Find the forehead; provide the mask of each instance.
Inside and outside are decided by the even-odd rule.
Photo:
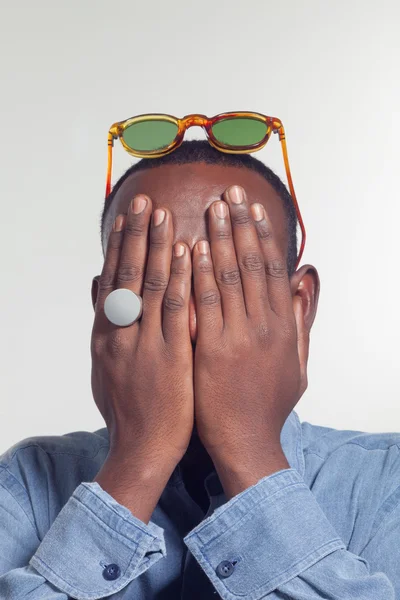
[[[198,163],[192,163],[183,165],[165,165],[136,172],[127,178],[117,192],[108,215],[107,237],[116,216],[122,213],[126,214],[131,200],[139,193],[144,193],[151,198],[154,209],[164,207],[168,208],[172,213],[174,232],[174,241],[185,241],[191,249],[196,242],[202,239],[209,239],[207,223],[207,209],[214,202],[221,199],[224,192],[228,187],[234,184],[242,186],[246,192],[248,204],[259,202],[265,207],[274,233],[286,256],[287,237],[285,212],[282,200],[270,184],[258,173],[246,168]]]

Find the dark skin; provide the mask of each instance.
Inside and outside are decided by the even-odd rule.
[[[289,466],[280,446],[280,431],[287,417],[307,387],[307,365],[310,331],[316,314],[319,292],[319,280],[316,268],[305,264],[288,279],[280,267],[286,264],[287,248],[286,217],[282,202],[275,191],[261,175],[248,169],[196,163],[184,165],[167,165],[135,173],[126,180],[117,193],[107,218],[106,233],[107,237],[116,215],[127,213],[129,203],[136,194],[143,193],[151,198],[154,208],[169,208],[173,218],[174,240],[186,243],[192,252],[193,273],[192,294],[195,298],[198,330],[195,350],[198,366],[195,370],[195,426],[188,451],[180,463],[189,493],[206,510],[208,502],[203,485],[204,478],[215,466],[227,497],[232,497],[267,475]],[[230,317],[237,335],[230,337],[218,326],[221,322],[221,308],[228,316],[228,303],[223,301],[212,307],[200,303],[202,288],[209,291],[221,283],[209,270],[207,265],[213,265],[216,273],[222,254],[227,267],[232,265],[232,248],[237,250],[239,244],[249,252],[255,248],[268,267],[261,275],[258,269],[251,269],[247,274],[247,291],[244,277],[220,288],[231,303]],[[240,383],[231,376],[241,367],[246,374],[242,396],[227,414],[239,415],[238,406],[246,408],[242,415],[215,426],[219,420],[211,415],[233,401]],[[212,219],[209,208],[214,202],[223,198],[229,206],[229,218],[221,224]],[[267,219],[258,230],[246,217],[252,204],[258,202],[266,209]],[[234,184],[242,187],[245,193],[244,203],[238,208],[225,191]],[[194,245],[201,240],[208,240],[212,245],[211,256],[201,258]],[[254,354],[250,363],[249,351],[239,357],[240,345],[246,338]],[[247,295],[247,317],[250,304],[255,307],[253,319],[244,318],[245,295]],[[231,348],[239,363],[222,361]],[[98,279],[94,278],[92,288],[92,303],[96,303]],[[262,243],[257,241],[263,226],[269,232]],[[256,404],[261,389],[265,390],[265,400]],[[255,331],[265,330],[268,324],[268,335],[256,336]],[[252,408],[250,412],[242,400],[244,396]],[[219,227],[225,228],[225,234],[219,237]],[[211,336],[211,331],[219,331],[218,338]],[[253,387],[254,401],[249,390],[249,385]],[[255,362],[259,363],[257,370],[252,370]],[[209,381],[216,382],[210,391]],[[253,421],[246,416],[254,412]],[[277,373],[272,380],[270,373]],[[216,363],[219,369],[213,372]]]

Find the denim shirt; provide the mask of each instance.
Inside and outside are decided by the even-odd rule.
[[[65,600],[69,598],[88,600],[103,598],[138,600],[213,600],[219,598],[226,600],[351,600],[400,600],[400,433],[372,434],[321,427],[300,421],[293,411],[282,429],[281,443],[290,467],[263,478],[228,501],[215,471],[209,474],[204,483],[211,503],[207,515],[191,498],[183,485],[179,464],[171,476],[147,525],[93,481],[106,458],[109,449],[107,428],[92,432],[74,432],[59,436],[30,437],[16,444],[0,457],[0,598],[10,600]]]

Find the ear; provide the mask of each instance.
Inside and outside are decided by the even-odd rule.
[[[93,277],[92,284],[91,293],[93,309],[95,310],[95,306],[97,301],[97,297],[99,288],[99,279],[100,275]]]
[[[318,274],[315,268],[309,265],[305,265],[293,275],[290,282],[293,301],[293,308],[296,322],[297,336],[297,346],[300,368],[300,380],[299,396],[300,398],[308,387],[308,379],[307,370],[309,351],[310,331],[315,318],[318,303],[320,287],[320,283]]]
[[[293,300],[297,295],[297,301],[301,301],[304,323],[307,332],[310,333],[317,311],[320,289],[320,281],[318,273],[315,267],[311,265],[304,265],[292,275],[290,282],[291,289]]]

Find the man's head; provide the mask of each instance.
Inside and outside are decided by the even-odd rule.
[[[131,167],[115,185],[110,195],[106,198],[101,219],[101,234],[103,253],[105,254],[108,239],[114,220],[118,214],[127,212],[130,201],[137,193],[143,193],[151,197],[154,210],[163,206],[170,209],[173,218],[174,236],[173,242],[183,241],[192,249],[196,242],[202,239],[209,239],[207,228],[207,209],[215,200],[220,199],[226,188],[233,184],[238,184],[245,189],[249,204],[260,202],[265,208],[275,235],[285,257],[292,287],[293,294],[300,293],[306,305],[305,318],[308,316],[310,328],[314,318],[319,288],[318,276],[314,268],[309,266],[303,267],[295,273],[295,267],[297,255],[296,212],[290,195],[282,181],[264,164],[252,156],[244,154],[238,155],[223,153],[215,149],[206,141],[186,141],[172,153],[157,159],[143,159]],[[92,289],[93,304],[97,295],[97,281],[95,277]]]

